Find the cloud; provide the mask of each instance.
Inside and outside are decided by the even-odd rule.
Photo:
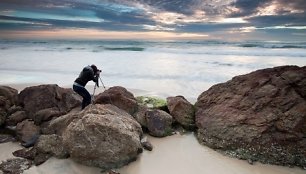
[[[306,5],[305,0],[293,0],[291,1],[283,0],[182,0],[84,0],[0,0],[0,30],[14,30],[69,29],[88,29],[108,31],[133,31],[137,32],[154,31],[168,31],[180,33],[200,34],[204,35],[208,34],[224,32],[226,34],[233,33],[250,34],[253,32],[261,32],[275,30],[286,30],[289,32],[300,27],[302,31],[306,25]]]

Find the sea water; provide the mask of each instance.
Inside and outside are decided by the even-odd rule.
[[[201,41],[148,41],[114,40],[110,41],[102,40],[37,40],[33,41],[29,40],[0,40],[0,84],[23,84],[27,83],[50,84],[57,84],[63,86],[71,86],[83,67],[89,65],[94,64],[102,70],[101,78],[105,86],[109,87],[114,86],[121,86],[133,89],[139,89],[156,92],[161,96],[167,96],[182,95],[188,98],[197,98],[199,94],[215,84],[225,82],[236,76],[248,73],[258,69],[269,68],[285,65],[291,65],[306,66],[306,42],[261,42],[257,41],[239,42]]]

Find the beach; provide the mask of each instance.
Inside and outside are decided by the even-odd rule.
[[[174,174],[197,173],[209,173],[214,172],[222,174],[290,174],[304,174],[306,170],[296,167],[292,168],[284,166],[271,165],[255,162],[251,165],[247,161],[229,157],[222,154],[199,143],[195,137],[194,133],[190,132],[184,133],[177,132],[174,135],[162,138],[156,138],[146,134],[145,137],[153,146],[153,150],[149,151],[145,150],[138,156],[137,160],[121,168],[113,170],[122,174],[144,174],[167,173]],[[101,173],[101,169],[95,167],[91,167],[80,164],[70,159],[58,159],[53,157],[44,163],[38,166],[33,166],[29,169],[24,171],[25,174],[55,174],[59,173],[72,174],[80,174],[84,173],[97,174]],[[15,158],[12,154],[12,152],[23,148],[17,141],[0,144],[1,153],[0,161],[5,161],[6,159]],[[157,96],[156,93],[140,90],[132,89],[134,95]],[[27,87],[35,85],[35,84],[19,84],[10,86],[20,91]],[[89,86],[88,90],[94,87],[93,86]]]
[[[71,88],[73,82],[85,65],[95,64],[103,70],[101,78],[103,82],[95,92],[97,94],[105,90],[103,84],[107,88],[114,86],[124,86],[136,96],[151,96],[165,99],[169,96],[183,95],[193,104],[200,94],[215,84],[226,82],[235,76],[244,74],[259,69],[285,65],[291,65],[306,66],[306,60],[305,43],[258,43],[251,45],[242,45],[246,43],[225,43],[205,42],[195,43],[121,41],[119,42],[72,41],[0,41],[0,84],[10,86],[20,91],[26,87],[44,84],[57,84],[62,87]],[[114,170],[123,174],[139,174],[168,173],[172,174],[195,173],[246,174],[288,174],[302,174],[306,171],[296,167],[292,168],[258,163],[250,164],[246,161],[227,157],[205,146],[199,144],[192,132],[182,135],[178,134],[163,138],[155,138],[147,135],[148,140],[153,144],[153,151],[144,151],[137,160],[124,167]],[[79,173],[101,173],[99,168],[84,166],[69,159],[60,159],[52,158],[40,166],[34,166],[24,172],[28,174]],[[0,144],[1,156],[1,161],[12,157],[11,152],[22,147],[17,143],[9,143]],[[90,82],[86,87],[91,94],[93,93],[94,83]]]
[[[200,145],[192,133],[182,135],[178,134],[163,138],[156,138],[147,136],[148,140],[152,143],[154,147],[153,151],[144,151],[135,162],[130,163],[130,164],[119,169],[114,169],[114,171],[124,174],[142,174],[169,173],[174,174],[197,173],[210,173],[212,172],[222,174],[267,174],[265,173],[274,174],[304,174],[305,170],[297,167],[293,168],[257,163],[250,165],[247,161],[231,158],[223,155],[207,147]],[[90,167],[79,164],[69,159],[57,159],[53,157],[39,166],[34,166],[23,172],[26,174],[55,174],[59,173],[72,174],[80,174],[84,173],[97,174],[101,173],[101,169],[94,167]],[[14,156],[10,153],[16,150],[23,148],[16,143],[8,143],[0,144],[0,148],[2,152],[0,161],[13,157]]]

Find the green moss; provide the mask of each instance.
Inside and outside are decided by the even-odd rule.
[[[150,108],[160,108],[166,106],[167,104],[166,100],[159,98],[155,97],[139,96],[135,98],[137,99],[137,101],[139,104],[144,105]]]

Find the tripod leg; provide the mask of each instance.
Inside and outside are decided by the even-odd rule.
[[[97,84],[95,82],[94,90],[92,96],[91,104],[92,103],[94,103],[94,97]]]

